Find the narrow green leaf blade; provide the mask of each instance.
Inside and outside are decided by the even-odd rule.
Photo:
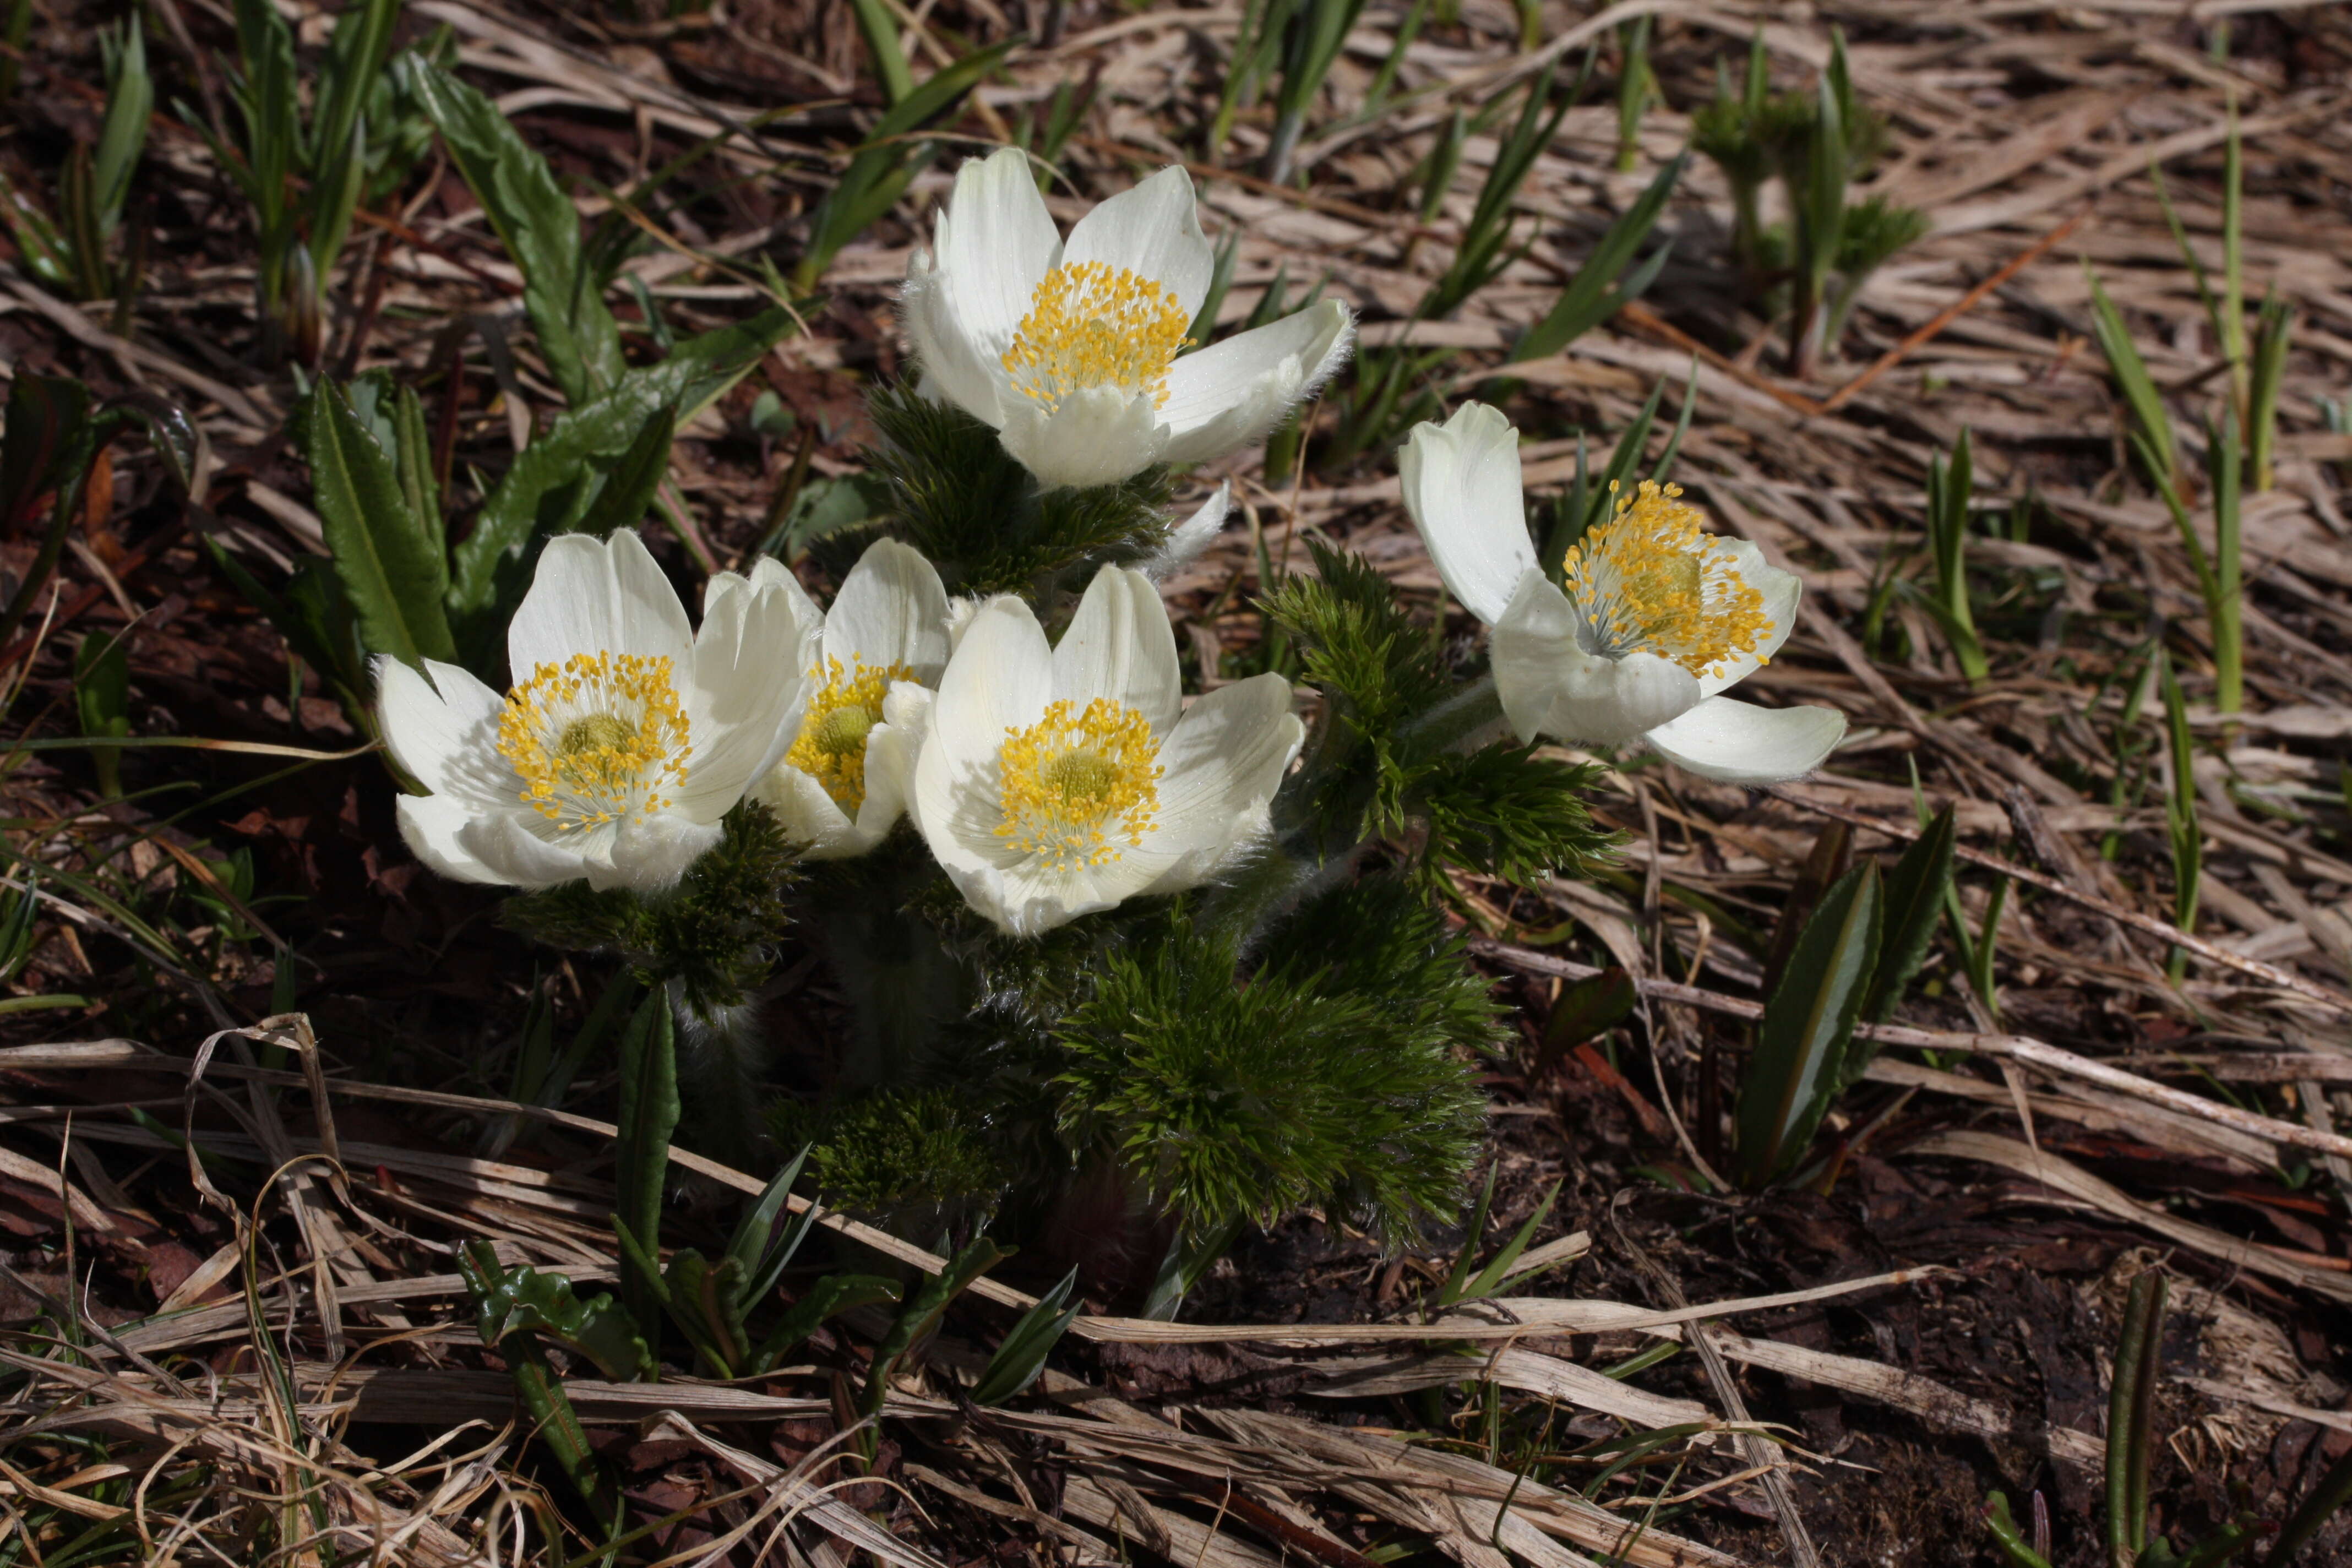
[[[1744,1186],[1758,1187],[1773,1179],[1800,1155],[1835,1093],[1836,1068],[1848,1043],[1874,969],[1882,902],[1875,861],[1866,860],[1833,883],[1801,931],[1778,984],[1766,1005],[1756,1047],[1743,1077],[1736,1117],[1736,1173]]]
[[[1874,1025],[1887,1016],[1925,959],[1938,923],[1954,867],[1957,832],[1955,808],[1948,805],[1901,857],[1884,885],[1883,941],[1860,1016]],[[1841,1076],[1843,1088],[1857,1080],[1872,1052],[1859,1046],[1849,1053]]]
[[[417,668],[425,658],[451,661],[457,655],[442,604],[446,583],[446,561],[411,509],[393,461],[357,415],[343,387],[323,378],[314,392],[307,434],[316,506],[336,572],[358,616],[362,641],[370,652],[389,654]]]

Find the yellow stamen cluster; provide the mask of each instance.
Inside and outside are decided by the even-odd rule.
[[[995,834],[1022,852],[1045,857],[1055,872],[1108,864],[1121,858],[1115,838],[1135,847],[1153,826],[1158,805],[1157,784],[1164,772],[1157,763],[1159,743],[1142,712],[1108,699],[1096,698],[1081,712],[1068,700],[1055,701],[1037,723],[1024,730],[1009,729],[1001,751],[1003,817]]]
[[[1584,616],[1594,650],[1615,658],[1640,649],[1671,659],[1696,676],[1719,675],[1731,661],[1749,656],[1774,627],[1761,591],[1745,580],[1727,542],[1702,531],[1704,513],[1680,500],[1680,487],[1644,480],[1632,498],[1619,497],[1613,515],[1567,552],[1564,564],[1566,594]]]
[[[785,756],[787,764],[813,776],[843,810],[854,816],[865,802],[866,742],[871,731],[881,720],[884,699],[892,681],[915,679],[914,672],[901,663],[873,668],[856,657],[846,670],[839,659],[827,659],[823,667],[810,669],[809,679],[824,683],[811,696],[800,732]]]
[[[1167,371],[1186,340],[1189,314],[1158,282],[1099,261],[1058,265],[1040,283],[1002,363],[1016,390],[1051,410],[1076,390],[1108,386],[1130,394],[1150,394],[1156,406],[1167,401]]]
[[[661,791],[678,787],[688,775],[689,724],[673,686],[669,658],[600,652],[572,655],[561,665],[543,663],[510,691],[500,718],[496,746],[526,782],[520,799],[550,820],[566,827],[587,828],[614,824],[634,814],[649,815],[675,803]]]

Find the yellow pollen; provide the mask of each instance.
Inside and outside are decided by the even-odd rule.
[[[572,655],[561,665],[541,663],[528,679],[512,688],[500,716],[496,750],[512,764],[527,786],[519,798],[551,821],[569,829],[592,828],[656,812],[675,803],[673,792],[688,778],[689,725],[672,684],[672,663],[667,658],[600,652]]]
[[[914,671],[901,664],[872,668],[855,658],[847,670],[836,658],[809,671],[809,679],[824,683],[810,699],[801,731],[785,756],[787,764],[813,776],[845,812],[854,816],[862,807],[866,793],[866,750],[870,731],[880,720],[884,699],[892,681],[915,679]]]
[[[1070,700],[1055,701],[1037,723],[1024,730],[1010,729],[1001,749],[1003,816],[995,833],[1023,853],[1043,857],[1057,873],[1114,862],[1122,856],[1118,840],[1136,847],[1153,826],[1158,805],[1159,742],[1140,710],[1098,697],[1079,711]]]
[[[1039,285],[1002,363],[1016,390],[1051,412],[1072,392],[1107,386],[1132,395],[1146,393],[1157,405],[1166,403],[1169,365],[1187,342],[1188,312],[1159,282],[1098,261],[1055,266]]]
[[[1674,660],[1695,676],[1720,675],[1732,662],[1751,655],[1775,626],[1762,593],[1742,575],[1728,542],[1702,531],[1704,513],[1680,500],[1680,487],[1644,480],[1633,497],[1619,497],[1612,517],[1568,551],[1564,564],[1564,590],[1583,616],[1594,651],[1614,658],[1643,650]]]

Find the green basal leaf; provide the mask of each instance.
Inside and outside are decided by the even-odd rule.
[[[602,298],[600,284],[583,265],[579,215],[544,160],[485,95],[432,62],[412,54],[400,62],[410,89],[434,121],[452,158],[525,279],[525,302],[550,370],[575,409],[619,385],[625,369],[617,323]]]
[[[1887,1017],[1924,961],[1940,919],[1953,871],[1957,835],[1955,807],[1948,805],[1898,860],[1884,884],[1883,939],[1859,1017],[1875,1025]],[[1841,1074],[1843,1087],[1856,1081],[1871,1053],[1857,1046]]]
[[[443,605],[447,577],[437,518],[429,526],[413,511],[400,470],[355,411],[346,391],[330,379],[321,379],[313,394],[306,431],[316,506],[334,566],[359,619],[362,640],[370,652],[387,654],[420,669],[424,660],[453,661],[457,656]]]
[[[1023,1392],[1041,1374],[1046,1358],[1084,1305],[1068,1305],[1077,1275],[1075,1268],[1019,1320],[991,1359],[970,1394],[972,1403],[984,1407],[1001,1405]]]
[[[511,1334],[541,1332],[589,1357],[609,1379],[623,1381],[650,1377],[656,1369],[653,1359],[630,1316],[608,1292],[581,1300],[565,1276],[524,1265],[502,1266],[488,1241],[470,1241],[460,1250],[458,1264],[477,1311],[477,1326],[485,1345],[496,1348]]]
[[[796,325],[793,313],[777,308],[735,326],[690,338],[657,365],[629,372],[611,392],[562,416],[520,455],[488,499],[470,535],[456,548],[447,605],[466,662],[478,673],[494,675],[501,655],[505,627],[530,581],[539,550],[549,537],[583,527],[609,485],[643,484],[651,467],[649,427],[666,416],[681,423],[725,391]]]
[[[1836,1094],[1837,1076],[1876,962],[1882,900],[1875,861],[1865,860],[1834,882],[1801,929],[1778,984],[1766,1003],[1758,1040],[1741,1081],[1736,1115],[1735,1173],[1741,1184],[1754,1190],[1776,1178],[1801,1156]]]

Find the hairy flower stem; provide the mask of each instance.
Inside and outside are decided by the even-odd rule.
[[[1469,752],[1503,737],[1507,723],[1492,674],[1484,676],[1441,702],[1398,726],[1399,740],[1418,742],[1426,737],[1437,740],[1448,751]]]
[[[759,1023],[757,1000],[698,1008],[684,1000],[675,982],[670,987],[670,1001],[677,1027],[677,1061],[679,1084],[699,1149],[730,1163],[746,1164],[762,1135],[757,1109],[762,1100],[761,1085],[770,1057],[769,1042]]]

